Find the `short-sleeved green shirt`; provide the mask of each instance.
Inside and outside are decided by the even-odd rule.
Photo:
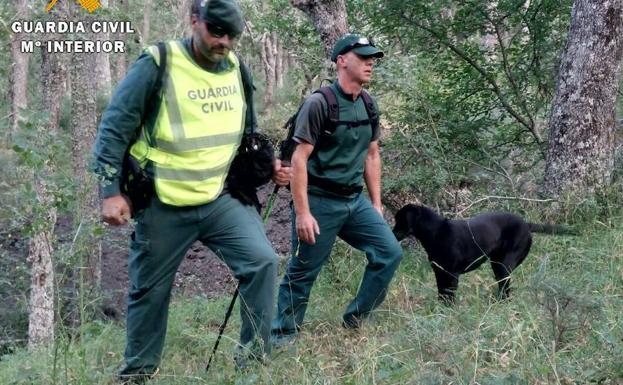
[[[378,124],[374,127],[369,123],[352,127],[344,123],[338,125],[333,133],[325,132],[325,122],[328,122],[328,107],[323,95],[319,93],[314,93],[305,101],[298,114],[293,137],[297,142],[306,142],[315,146],[307,164],[308,174],[346,186],[363,186],[364,164],[370,142],[378,140],[380,134]],[[339,107],[339,122],[350,122],[363,121],[369,119],[363,98],[359,96],[353,101],[352,95],[344,93],[337,81],[330,86],[336,94]],[[310,183],[308,187],[308,192],[316,194],[330,196],[337,195]],[[378,107],[374,101],[377,112]]]

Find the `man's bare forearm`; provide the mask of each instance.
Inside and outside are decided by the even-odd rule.
[[[378,149],[378,145],[374,142],[370,147],[365,163],[364,176],[371,202],[376,207],[381,207],[381,168],[382,164],[379,150]]]
[[[297,215],[305,214],[310,212],[307,191],[308,184],[307,169],[307,162],[309,155],[304,146],[308,146],[310,145],[299,144],[292,157],[292,169],[291,190],[295,211]]]

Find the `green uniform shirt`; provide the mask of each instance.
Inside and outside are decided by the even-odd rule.
[[[339,124],[332,134],[323,133],[325,129],[325,122],[328,122],[328,105],[321,93],[313,93],[304,103],[297,117],[293,138],[299,142],[303,141],[314,145],[314,149],[308,161],[307,166],[308,174],[347,186],[363,186],[364,164],[370,142],[378,140],[380,133],[378,125],[371,127],[371,123],[351,127],[347,124]],[[339,108],[339,122],[355,122],[369,119],[363,99],[360,95],[353,101],[352,95],[344,93],[336,80],[331,86],[336,95]],[[312,193],[331,196],[336,195],[310,183],[307,190]]]
[[[105,198],[120,194],[120,182],[123,159],[125,153],[137,134],[143,119],[147,127],[153,127],[156,117],[156,111],[148,111],[150,103],[150,98],[157,81],[158,68],[152,56],[145,52],[133,63],[125,77],[117,87],[108,106],[102,116],[94,148],[94,164],[92,168],[99,176],[104,178],[101,195]],[[245,132],[257,131],[257,120],[253,104],[253,82],[251,74],[247,67],[241,62],[241,75],[244,88],[246,105]],[[181,40],[188,53],[193,58],[191,38]],[[219,63],[215,72],[227,70],[230,63],[225,59]]]

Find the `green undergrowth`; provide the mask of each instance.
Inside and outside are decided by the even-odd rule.
[[[230,299],[179,298],[172,304],[168,336],[161,371],[152,384],[489,384],[620,384],[623,380],[622,308],[623,280],[623,225],[609,227],[599,223],[582,225],[578,236],[555,236],[537,235],[530,256],[513,274],[513,299],[497,303],[492,296],[497,286],[488,265],[462,276],[456,306],[447,308],[437,301],[433,274],[421,247],[416,242],[405,243],[405,254],[386,301],[360,330],[345,330],[340,325],[341,313],[356,292],[366,257],[342,243],[337,244],[333,257],[323,270],[314,288],[303,332],[293,344],[275,351],[268,365],[254,364],[245,372],[236,371],[233,362],[233,352],[239,326],[238,316],[232,317],[210,372],[206,375],[205,366]],[[79,338],[58,337],[55,346],[48,351],[32,352],[17,350],[0,358],[0,383],[6,385],[29,384],[113,384],[115,371],[121,363],[124,344],[123,324],[97,322],[84,325]]]

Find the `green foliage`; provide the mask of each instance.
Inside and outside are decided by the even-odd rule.
[[[71,241],[67,238],[73,236],[72,219],[77,210],[77,182],[74,178],[74,172],[69,128],[63,122],[68,124],[70,112],[69,106],[66,102],[58,131],[49,128],[48,115],[45,111],[23,111],[20,117],[19,131],[12,139],[11,150],[5,149],[1,151],[4,166],[0,175],[0,182],[4,187],[0,195],[4,203],[0,209],[0,219],[3,240],[0,244],[0,292],[4,295],[0,315],[0,352],[26,343],[28,324],[28,298],[30,283],[28,254],[30,238],[43,229],[56,229],[50,240],[54,252],[55,286],[58,295],[59,332],[65,322],[71,324],[90,307],[76,305],[77,295],[83,293],[76,290],[79,274],[83,269],[83,262],[77,260],[77,255],[83,248],[82,239],[76,236]],[[83,233],[97,234],[98,228],[84,228]],[[50,211],[56,212],[57,223],[50,223]],[[38,192],[38,187],[46,192],[44,196]],[[69,336],[76,332],[66,331]]]
[[[73,175],[71,173],[71,153],[67,147],[69,140],[66,134],[53,132],[46,129],[47,117],[43,111],[23,117],[20,129],[13,142],[13,150],[17,155],[23,172],[27,175],[31,172],[34,178],[27,178],[22,186],[24,194],[21,196],[29,198],[21,201],[25,208],[30,207],[29,218],[44,218],[49,207],[38,202],[34,187],[32,183],[36,180],[45,185],[53,197],[52,202],[56,208],[62,210],[67,208],[74,199],[73,195],[74,187]]]
[[[444,188],[450,195],[466,184],[476,194],[486,192],[492,195],[535,195],[534,186],[540,184],[544,158],[545,126],[553,93],[557,59],[568,28],[571,1],[546,1],[528,2],[516,0],[501,1],[495,6],[489,2],[472,0],[465,2],[413,2],[391,1],[374,3],[358,1],[349,2],[356,16],[352,20],[356,28],[374,36],[386,53],[386,58],[379,62],[372,87],[375,94],[380,96],[387,128],[385,146],[390,155],[385,168],[404,170],[399,175],[388,173],[385,186],[390,193],[399,194],[406,191],[415,191],[425,202],[448,207],[457,204],[444,198]]]

